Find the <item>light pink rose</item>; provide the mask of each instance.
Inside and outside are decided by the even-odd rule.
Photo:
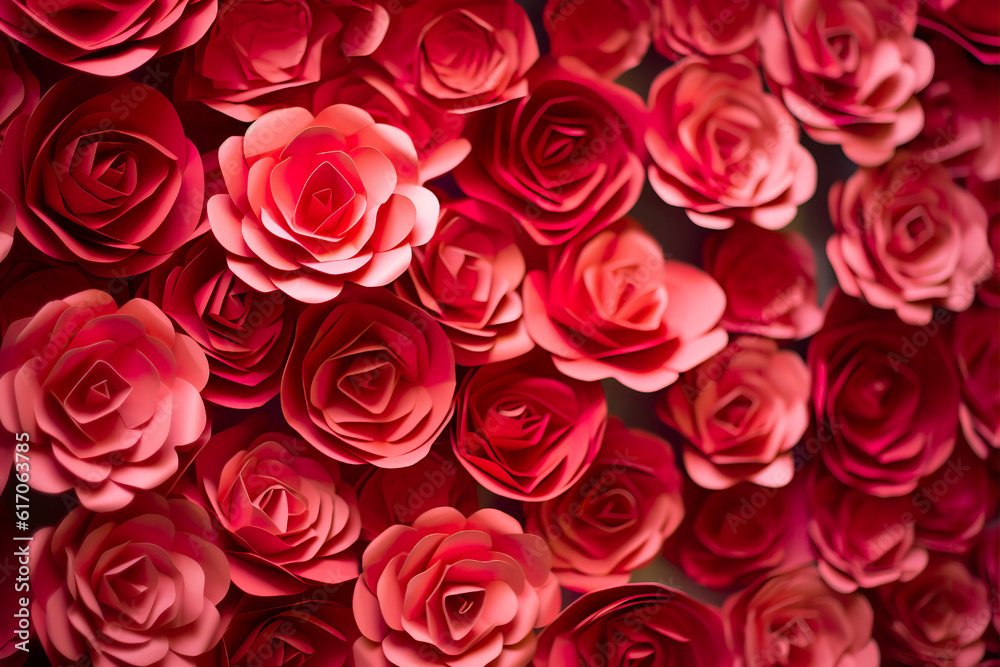
[[[924,162],[918,154],[900,151],[890,162],[878,168],[861,168],[849,180],[832,185],[829,196],[830,211],[836,234],[827,242],[827,254],[843,291],[852,296],[861,296],[874,306],[895,310],[901,319],[909,324],[926,325],[931,321],[935,304],[957,311],[966,310],[975,300],[977,285],[991,275],[995,261],[987,243],[987,215],[982,206],[972,194],[955,183],[944,167]]]
[[[707,56],[731,55],[739,53],[756,59],[757,31],[766,9],[775,4],[769,0],[654,0],[654,48],[673,61],[685,55],[700,54]]]
[[[795,216],[799,205],[811,198],[816,189],[816,164],[809,152],[798,143],[798,125],[776,97],[765,92],[757,68],[744,57],[708,59],[693,55],[668,68],[653,81],[649,94],[650,124],[644,140],[654,164],[649,167],[649,181],[656,193],[669,204],[684,208],[691,221],[713,230],[731,227],[736,219],[744,219],[771,230],[786,226]]]
[[[686,438],[682,456],[687,473],[697,484],[710,489],[727,488],[743,480],[763,486],[778,487],[790,483],[794,470],[792,449],[804,435],[809,424],[810,373],[804,361],[792,350],[779,350],[776,341],[741,335],[721,352],[684,375],[681,381],[668,388],[657,405],[657,415]]]
[[[544,27],[549,36],[550,54],[566,69],[585,76],[590,70],[611,81],[639,64],[649,49],[652,35],[652,7],[649,0],[588,0],[584,2],[569,2],[562,0],[547,0],[542,15]]]
[[[915,95],[930,82],[934,69],[934,56],[927,44],[914,38],[917,3],[896,3],[889,0],[784,0],[779,10],[769,11],[760,27],[762,62],[768,85],[803,124],[808,135],[821,143],[841,145],[848,158],[863,166],[877,166],[892,158],[896,147],[914,138],[920,131],[925,117]]]
[[[21,57],[19,48],[4,38],[0,38],[0,79],[3,83],[3,98],[0,102],[0,140],[2,140],[7,127],[12,119],[18,115],[29,113],[39,100],[40,91],[39,82]]]
[[[991,449],[1000,449],[1000,380],[996,371],[1000,364],[1000,341],[996,335],[1000,322],[1000,311],[978,305],[956,315],[952,329],[952,351],[957,367],[961,392],[961,403],[959,407],[959,418],[965,439],[980,458],[985,459]]]
[[[556,368],[574,378],[589,381],[613,378],[632,389],[645,392],[658,391],[677,380],[678,376],[726,346],[726,332],[716,326],[725,306],[725,295],[717,283],[700,269],[675,261],[665,260],[657,241],[637,223],[627,219],[589,239],[549,253],[547,270],[530,271],[523,286],[525,318],[529,334],[540,347],[551,353]]]
[[[10,326],[0,349],[0,421],[9,432],[31,434],[31,485],[40,491],[57,494],[74,488],[82,504],[93,511],[108,512],[124,507],[139,490],[152,489],[169,481],[180,469],[178,453],[193,449],[207,428],[205,406],[199,393],[208,380],[208,366],[203,352],[191,338],[175,332],[168,318],[151,302],[135,298],[119,308],[107,293],[90,289],[44,305],[32,318],[19,320]]]
[[[559,612],[559,586],[550,568],[550,554],[542,538],[524,533],[516,520],[496,509],[482,509],[467,518],[455,509],[442,507],[425,512],[410,526],[396,525],[387,529],[368,546],[363,557],[363,571],[354,591],[354,614],[364,638],[355,643],[356,664],[373,667],[400,666],[525,667],[530,663],[536,643],[533,629],[549,624]]]
[[[250,286],[262,292],[279,290],[298,300],[316,304],[336,298],[347,281],[367,286],[386,285],[406,270],[411,257],[411,246],[426,244],[435,230],[439,209],[437,198],[422,186],[414,144],[404,130],[375,122],[367,111],[348,105],[333,105],[314,116],[302,107],[269,111],[251,125],[244,137],[230,137],[218,151],[228,193],[210,198],[207,212],[213,233],[227,251],[230,269]]]

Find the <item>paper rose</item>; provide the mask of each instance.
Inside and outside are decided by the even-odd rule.
[[[57,260],[79,263],[87,272],[106,277],[123,277],[145,272],[166,260],[170,254],[194,236],[204,205],[204,177],[202,161],[194,145],[186,136],[171,102],[152,87],[123,78],[103,80],[77,74],[61,80],[46,93],[29,117],[20,116],[9,125],[0,150],[0,187],[16,204],[18,229],[35,247]]]
[[[394,525],[377,537],[364,552],[362,573],[354,591],[354,614],[364,638],[355,643],[355,658],[358,665],[407,667],[411,665],[486,667],[524,667],[530,663],[535,645],[534,628],[548,625],[559,611],[559,586],[550,569],[550,555],[543,539],[523,533],[518,521],[495,509],[482,509],[467,518],[453,508],[437,508],[424,513],[410,526]]]
[[[553,554],[553,569],[562,586],[574,590],[586,591],[626,584],[632,571],[648,566],[659,552],[664,539],[674,532],[683,519],[684,507],[681,495],[682,476],[673,463],[674,455],[669,444],[649,433],[625,427],[618,418],[609,421],[600,453],[580,480],[563,494],[544,503],[525,503],[527,531],[545,538]]]
[[[356,107],[339,103],[314,116],[301,107],[269,111],[251,125],[243,137],[230,137],[218,150],[228,194],[213,195],[208,204],[208,216],[214,235],[227,250],[230,270],[249,285],[262,292],[279,290],[298,300],[310,303],[327,302],[338,295],[347,281],[367,286],[384,286],[405,271],[411,257],[411,246],[425,244],[434,232],[440,206],[434,194],[422,187],[414,145],[404,130],[375,122],[371,115]]]
[[[916,543],[920,546],[938,552],[958,554],[968,553],[975,545],[992,511],[989,472],[966,445],[960,445],[945,464],[932,475],[921,480],[920,486],[911,496],[916,524]]]
[[[31,437],[31,487],[50,494],[74,489],[82,504],[93,511],[107,512],[123,508],[139,490],[155,488],[172,478],[179,468],[178,452],[191,449],[207,427],[205,407],[199,392],[208,379],[208,366],[203,353],[189,337],[175,332],[167,317],[151,302],[135,298],[119,308],[107,293],[90,289],[44,305],[32,318],[19,320],[9,327],[0,350],[0,421],[10,433],[28,432]]]
[[[973,0],[930,0],[920,4],[919,23],[952,39],[985,65],[1000,65],[1000,11],[992,5],[983,5]]]
[[[311,306],[299,319],[294,341],[282,380],[281,403],[286,420],[309,442],[329,457],[350,464],[370,463],[380,467],[397,468],[409,466],[424,458],[452,415],[456,380],[454,358],[450,342],[441,327],[425,312],[383,289],[350,287],[330,306]]]
[[[0,141],[3,138],[6,128],[14,117],[25,113],[29,113],[39,100],[40,90],[38,80],[26,65],[17,48],[5,38],[0,38],[0,75],[4,83],[4,98],[0,108]]]
[[[638,66],[650,47],[653,9],[649,0],[589,0],[585,2],[565,2],[561,0],[547,0],[542,13],[543,23],[549,38],[550,52],[566,70],[585,76],[592,71],[610,80],[616,79],[621,73]]]
[[[6,257],[12,247],[16,225],[16,217],[15,206],[12,200],[2,192],[0,192],[0,262]]]
[[[657,241],[636,223],[626,219],[586,241],[550,253],[548,269],[529,272],[523,290],[527,331],[539,346],[551,353],[556,368],[569,376],[589,381],[613,378],[632,389],[647,392],[659,390],[674,382],[683,373],[724,347],[727,334],[716,326],[725,306],[725,296],[717,283],[701,270],[679,262],[665,260]]]
[[[649,167],[649,184],[666,203],[686,209],[688,217],[699,226],[715,229],[731,227],[736,219],[744,219],[771,230],[786,226],[794,217],[798,207],[815,193],[817,174],[815,160],[798,141],[798,126],[776,97],[764,92],[757,68],[746,58],[713,59],[691,56],[670,67],[654,80],[649,93],[650,125],[644,139],[654,164]]]
[[[740,53],[754,57],[759,25],[770,2],[756,2],[752,0],[654,0],[654,46],[663,55],[674,60],[684,55],[699,54],[710,56],[730,55]]]
[[[599,383],[581,381],[564,376],[542,355],[532,354],[512,360],[481,366],[466,375],[458,392],[456,423],[452,436],[452,445],[460,463],[482,486],[501,496],[529,502],[549,500],[565,492],[578,482],[599,452],[607,420],[607,405],[603,389]]]
[[[1000,314],[997,310],[976,305],[966,312],[956,314],[952,328],[952,353],[956,361],[961,392],[961,403],[959,407],[959,417],[964,437],[979,457],[985,459],[991,450],[1000,449],[1000,380],[995,372],[1000,362],[1000,343],[996,334],[997,326],[1000,322]]]

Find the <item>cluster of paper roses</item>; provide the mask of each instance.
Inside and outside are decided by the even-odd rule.
[[[0,20],[0,424],[31,439],[16,459],[13,434],[0,447],[6,499],[18,483],[31,485],[31,655],[17,648],[11,614],[1,618],[0,666],[47,658],[55,665],[558,667],[829,665],[999,665],[1000,468],[1000,7],[975,0],[555,0],[527,10],[511,0],[3,0]],[[828,258],[839,284],[820,307],[815,255],[803,234],[785,229],[817,191],[818,165],[803,143],[839,145],[858,170],[830,188]],[[670,232],[628,217],[646,185],[705,232],[701,269],[671,258]],[[629,427],[608,408],[605,388],[655,395],[660,435]],[[645,102],[624,83],[639,64],[660,63]],[[665,555],[687,578],[652,582],[641,571]]]

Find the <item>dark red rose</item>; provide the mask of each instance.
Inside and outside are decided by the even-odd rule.
[[[991,449],[1000,449],[1000,377],[996,372],[1000,364],[1000,342],[996,334],[1000,324],[1000,310],[977,305],[967,311],[956,315],[952,329],[952,352],[957,365],[961,395],[959,416],[964,437],[979,457],[985,459]]]
[[[956,42],[986,65],[1000,65],[1000,8],[990,3],[983,4],[974,0],[929,0],[919,4],[920,12],[919,23],[941,33]]]
[[[932,475],[921,480],[919,487],[912,495],[913,513],[916,517],[916,543],[930,550],[958,554],[966,553],[973,548],[990,514],[992,514],[990,501],[991,491],[986,467],[964,443],[958,447],[946,463]]]
[[[588,0],[584,2],[572,0],[547,0],[542,15],[544,27],[549,36],[550,52],[563,67],[585,77],[590,70],[610,80],[616,79],[620,74],[637,66],[648,51],[652,38],[653,9],[649,0]]]

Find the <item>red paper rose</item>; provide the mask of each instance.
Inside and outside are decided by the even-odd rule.
[[[473,137],[473,153],[453,172],[458,184],[467,195],[498,205],[516,216],[534,242],[543,245],[559,245],[582,233],[595,233],[626,213],[637,201],[645,178],[639,153],[646,122],[641,101],[632,91],[609,82],[582,77],[544,61],[531,70],[529,96],[476,115],[469,121],[468,136]]]
[[[213,233],[227,250],[230,269],[249,285],[262,292],[280,290],[298,300],[313,303],[329,301],[338,295],[347,280],[371,287],[385,285],[404,272],[411,258],[411,246],[424,244],[433,234],[439,210],[437,198],[421,186],[415,149],[403,129],[377,123],[366,111],[349,105],[334,105],[314,116],[302,107],[270,111],[252,124],[244,137],[231,137],[223,143],[218,153],[229,194],[211,197],[207,211]]]
[[[990,4],[983,4],[974,0],[928,0],[919,4],[920,12],[919,23],[939,32],[956,42],[986,65],[1000,65],[1000,8]]]
[[[217,607],[229,590],[230,576],[226,556],[208,537],[213,531],[206,511],[185,499],[166,499],[154,494],[140,494],[122,510],[94,513],[80,507],[73,510],[54,528],[41,528],[31,545],[32,623],[52,664],[133,665],[192,665],[213,659],[205,655],[219,642],[227,621]]]
[[[1000,577],[998,573],[1000,569],[1000,524],[995,524],[983,531],[980,537],[976,553],[978,566],[977,571],[980,577],[986,584],[990,593],[989,600],[992,616],[993,632],[1000,632],[1000,597],[997,593],[1000,588]]]
[[[281,402],[286,420],[309,442],[331,458],[351,464],[370,463],[380,467],[399,468],[411,465],[424,458],[452,415],[456,380],[454,358],[449,340],[439,325],[427,313],[381,289],[350,287],[330,306],[317,306],[307,309],[300,319],[282,381]]]
[[[526,269],[525,260],[515,241],[516,225],[508,214],[478,200],[465,199],[443,204],[437,230],[426,246],[414,250],[414,257],[406,274],[392,284],[398,296],[423,307],[441,324],[452,343],[458,364],[469,366],[511,359],[531,350],[534,346],[525,326],[520,288]]]
[[[870,603],[860,593],[844,594],[831,589],[823,580],[814,565],[806,565],[762,580],[727,599],[723,611],[729,644],[736,656],[735,667],[765,667],[775,665],[794,667],[824,664],[834,666],[879,667],[879,647],[872,638],[874,614]]]
[[[944,311],[923,329],[904,324],[892,313],[876,310],[839,293],[829,297],[823,329],[811,339],[808,356],[813,378],[813,402],[817,422],[829,425],[830,439],[819,453],[835,477],[861,491],[880,496],[902,495],[915,490],[919,478],[931,474],[945,462],[955,446],[958,423],[959,386],[941,323],[951,317]]]
[[[24,62],[17,47],[4,38],[0,38],[0,78],[3,82],[3,99],[0,103],[0,140],[2,140],[7,127],[13,118],[21,114],[29,113],[39,100],[40,89],[38,81]]]
[[[645,660],[655,660],[664,667],[732,667],[732,657],[726,648],[723,624],[717,610],[677,590],[655,583],[638,583],[588,593],[570,604],[540,636],[534,666],[539,667],[560,667],[570,665],[597,667],[604,665],[626,666]]]
[[[578,482],[599,452],[607,418],[607,404],[601,384],[594,382],[585,382],[564,376],[541,355],[533,354],[508,361],[482,366],[471,371],[464,379],[457,400],[457,425],[453,433],[452,445],[460,463],[482,485],[498,495],[528,502],[540,502],[556,497]]]
[[[0,4],[0,31],[52,60],[76,69],[103,76],[122,75],[143,65],[152,58],[181,50],[195,43],[211,26],[220,10],[217,0],[146,0],[142,2],[95,3],[88,0],[59,0],[55,2],[13,0]]]
[[[968,447],[960,445],[945,464],[932,475],[921,480],[919,487],[911,496],[916,522],[916,541],[918,545],[934,551],[959,554],[969,552],[975,545],[992,510],[989,474],[985,465],[977,459]]]
[[[0,188],[16,202],[18,230],[38,249],[56,259],[78,263],[90,273],[108,277],[130,276],[147,271],[166,260],[170,254],[194,236],[202,212],[204,195],[204,175],[201,157],[185,133],[170,101],[152,87],[120,78],[105,80],[79,75],[65,78],[48,91],[29,117],[19,117],[9,126],[0,151]]]
[[[687,442],[683,451],[685,468],[695,483],[710,489],[728,488],[741,480],[772,487],[783,486],[791,481],[794,469],[792,449],[804,435],[809,423],[810,372],[802,360],[794,351],[778,349],[777,343],[768,339],[740,335],[725,349],[690,372],[664,393],[657,407],[660,418],[683,435]]]
[[[648,566],[659,552],[665,538],[674,532],[683,519],[684,507],[681,495],[682,477],[675,465],[673,451],[668,443],[646,432],[626,428],[620,420],[614,418],[609,421],[600,453],[580,480],[563,494],[544,503],[525,503],[527,531],[544,537],[553,553],[553,568],[562,586],[574,590],[586,591],[627,584],[632,571]]]
[[[1000,341],[997,336],[1000,314],[997,310],[976,305],[967,312],[956,314],[952,330],[952,353],[956,361],[961,391],[961,403],[959,407],[959,417],[965,439],[980,458],[986,459],[991,449],[1000,449],[1000,378],[996,371],[1000,364]]]
[[[657,391],[674,382],[684,372],[724,347],[727,334],[716,326],[725,306],[725,296],[717,283],[701,270],[679,262],[665,260],[657,241],[636,223],[626,220],[584,242],[576,243],[549,256],[549,269],[529,272],[523,288],[527,329],[536,344],[551,353],[556,368],[569,376],[589,381],[613,378],[636,391]]]
[[[734,227],[708,237],[703,248],[703,265],[705,270],[720,283],[726,293],[726,310],[720,322],[728,331],[754,334],[779,339],[802,339],[813,335],[822,325],[823,316],[817,300],[816,264],[814,254],[806,238],[795,232],[775,232],[739,221]]]
[[[438,508],[424,513],[410,526],[394,525],[374,540],[365,551],[362,574],[354,590],[354,614],[364,638],[354,644],[357,665],[408,667],[412,665],[483,667],[524,667],[530,663],[535,644],[533,628],[547,625],[559,612],[559,586],[550,569],[550,555],[542,538],[524,534],[517,521],[496,509],[483,509],[467,518],[453,508]]]
[[[798,143],[798,126],[776,97],[764,92],[756,67],[746,58],[712,59],[689,56],[654,79],[649,95],[650,127],[644,140],[654,163],[649,169],[649,182],[660,197],[669,204],[685,208],[689,218],[698,225],[714,229],[731,227],[736,219],[745,219],[770,229],[782,228],[794,218],[798,206],[812,197],[816,186],[816,164],[809,152]]]
[[[31,486],[43,492],[58,493],[74,488],[82,504],[93,511],[108,512],[125,506],[138,490],[155,488],[179,472],[178,452],[192,448],[206,429],[206,411],[199,392],[206,384],[209,369],[203,353],[189,337],[175,333],[167,317],[152,303],[136,298],[119,308],[107,293],[91,289],[47,304],[32,317],[11,324],[0,347],[0,420],[10,433],[28,432],[31,438]]]
[[[709,56],[728,55],[740,53],[756,57],[755,48],[758,36],[758,27],[767,8],[774,3],[749,0],[654,0],[654,46],[660,53],[673,60],[685,55],[698,54]]]
[[[0,192],[0,262],[6,257],[12,247],[16,223],[16,208],[12,200],[2,192]]]
[[[841,145],[848,158],[863,166],[875,166],[889,160],[898,146],[916,137],[923,124],[923,111],[914,95],[930,82],[934,69],[933,53],[925,43],[914,38],[917,4],[906,5],[888,0],[868,0],[864,2],[843,2],[839,0],[785,0],[779,10],[769,12],[761,25],[760,38],[762,62],[769,86],[803,124],[808,135],[818,142]]]
[[[587,76],[590,71],[610,80],[616,79],[620,74],[637,66],[646,54],[651,42],[652,20],[652,7],[649,0],[588,0],[584,2],[568,2],[564,0],[547,0],[542,15],[544,27],[549,37],[550,53],[562,66],[578,75]]]

